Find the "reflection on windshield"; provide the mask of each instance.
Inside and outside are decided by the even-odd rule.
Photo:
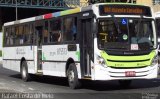
[[[152,24],[152,20],[139,19],[135,19],[119,18],[119,19],[101,20],[99,20],[98,31],[98,42],[99,48],[104,49],[118,49],[135,50],[144,50],[148,49],[153,48],[154,43],[153,34]],[[131,47],[129,47],[133,45],[139,47],[135,49],[131,49]]]

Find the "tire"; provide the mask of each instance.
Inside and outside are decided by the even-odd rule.
[[[81,87],[81,84],[78,78],[78,75],[76,67],[74,63],[72,63],[69,65],[69,69],[68,67],[67,73],[68,83],[71,89],[76,89]]]
[[[26,82],[29,81],[29,77],[30,78],[28,73],[28,69],[26,61],[23,61],[21,65],[21,74],[22,80]]]
[[[131,84],[132,80],[119,80],[120,87],[121,86],[125,88],[128,88]]]

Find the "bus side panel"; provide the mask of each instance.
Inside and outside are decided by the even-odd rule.
[[[4,47],[3,50],[3,67],[7,69],[10,69],[16,71],[20,71],[20,70],[19,66],[20,68],[19,64],[17,67],[16,63],[18,62],[15,62],[19,60],[16,60],[16,54],[15,56],[16,50],[16,48],[14,47]],[[13,68],[13,66],[14,66],[14,67]]]
[[[29,71],[30,73],[34,72],[32,73],[37,73],[37,46],[33,46],[32,49],[33,47],[33,60],[35,61],[30,61],[34,63],[31,63],[34,65],[30,67],[29,66]]]
[[[62,48],[62,46],[58,45],[44,45],[46,46],[42,46],[42,66],[43,74],[46,75],[60,76],[61,75],[60,71],[60,67],[64,66],[65,65],[63,61],[63,55],[57,54],[58,52],[57,53],[58,48]]]
[[[33,52],[33,48],[30,46],[22,46],[18,47],[6,47],[2,50],[4,50],[3,53],[3,61],[4,59],[3,63],[3,67],[16,71],[20,72],[20,63],[22,58],[26,58],[25,59],[27,62],[29,73],[34,73],[34,69],[35,71],[34,66]]]
[[[60,76],[65,77],[66,75],[65,70],[66,72],[65,68],[66,70],[66,63],[69,58],[71,58],[75,61],[78,61],[79,60],[78,56],[79,58],[79,45],[75,45],[77,46],[77,51],[68,51],[68,45],[44,45],[46,46],[42,46],[42,60],[43,60],[42,62],[43,66],[42,64],[43,74],[45,75]],[[80,69],[79,67],[78,72],[80,75]]]

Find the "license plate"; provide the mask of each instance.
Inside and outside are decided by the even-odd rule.
[[[126,77],[132,77],[136,76],[136,75],[135,71],[126,71],[125,74]]]

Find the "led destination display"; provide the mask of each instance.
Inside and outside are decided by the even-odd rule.
[[[151,17],[151,12],[149,8],[149,7],[142,6],[128,5],[122,5],[124,6],[118,5],[100,5],[99,7],[100,15],[102,15],[102,16],[110,14],[117,15],[121,14],[126,15],[140,15],[147,16]]]

